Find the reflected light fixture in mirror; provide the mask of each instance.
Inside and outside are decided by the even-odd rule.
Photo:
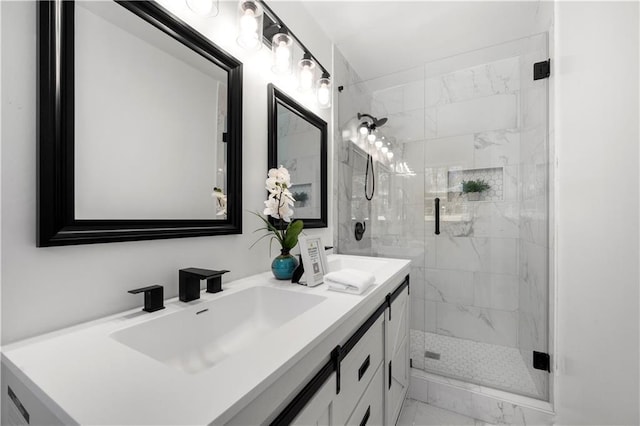
[[[362,122],[359,127],[358,130],[360,135],[363,137],[367,136],[369,132],[369,128],[367,123],[366,122]]]
[[[314,75],[314,70],[316,65],[311,56],[308,52],[305,52],[302,59],[299,62],[299,89],[302,91],[308,91],[313,89]]]
[[[240,0],[238,8],[239,32],[237,42],[240,46],[248,50],[259,50],[262,45],[263,13],[262,7],[255,1],[251,0]]]
[[[318,102],[320,108],[329,108],[331,105],[331,82],[328,74],[326,72],[322,74],[322,78],[318,80],[317,94],[317,98]]]
[[[196,14],[203,17],[214,17],[218,15],[219,11],[219,0],[186,0],[186,3],[190,10]]]
[[[276,74],[281,75],[292,74],[292,59],[293,39],[283,30],[282,30],[273,36],[272,41],[272,50],[273,62],[272,71]]]

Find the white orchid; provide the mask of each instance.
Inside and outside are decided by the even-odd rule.
[[[255,244],[263,238],[268,237],[275,239],[280,243],[283,254],[288,254],[291,249],[297,244],[299,235],[303,228],[303,222],[299,220],[292,221],[292,217],[294,213],[293,207],[295,200],[289,189],[291,186],[290,175],[287,169],[282,166],[278,168],[273,168],[269,170],[265,185],[269,193],[267,200],[264,202],[265,206],[262,214],[270,216],[280,221],[279,229],[259,214],[255,213],[264,223],[265,227],[257,229],[257,231],[264,230],[268,232],[257,240]],[[287,227],[283,226],[283,222],[287,222]]]
[[[215,198],[217,199],[218,209],[217,216],[226,215],[227,213],[227,195],[223,193],[222,189],[215,187],[211,195]]]
[[[295,200],[292,194],[288,188],[291,186],[290,179],[290,175],[287,169],[281,166],[277,169],[273,168],[269,170],[265,184],[265,188],[269,191],[269,198],[264,202],[265,206],[263,214],[268,215],[276,219],[284,220],[286,222],[290,222],[294,212],[291,207],[294,205]]]

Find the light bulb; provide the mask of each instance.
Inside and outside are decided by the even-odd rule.
[[[381,140],[376,140],[375,143],[376,148],[380,149],[381,148],[383,144]]]
[[[255,33],[257,29],[257,22],[255,18],[255,12],[249,8],[245,10],[243,15],[240,20],[240,25],[241,33],[248,34]]]
[[[381,151],[384,155],[385,154],[388,152],[389,148],[385,146],[384,145],[381,149]]]
[[[300,76],[300,86],[302,90],[309,90],[312,88],[313,84],[313,74],[309,66],[304,66],[301,71]]]
[[[311,56],[308,52],[304,52],[303,59],[299,61],[300,74],[299,75],[299,89],[303,91],[308,91],[313,89],[314,75],[314,69],[316,65]]]
[[[276,69],[280,72],[285,72],[289,70],[290,66],[290,50],[287,45],[285,41],[280,41],[276,49],[275,56],[275,65]]]
[[[262,21],[262,15],[253,2],[247,1],[243,1],[240,6],[241,14],[239,21],[239,35],[237,40],[238,44],[247,49],[254,50],[258,50],[261,46],[261,37],[258,33],[259,27],[259,20]]]
[[[365,124],[367,123],[362,123],[359,128],[359,131],[360,135],[365,136],[368,134],[368,126]]]
[[[318,89],[318,102],[322,105],[328,105],[330,101],[330,94],[328,85],[322,83]]]
[[[376,138],[375,134],[371,133],[367,136],[367,138],[370,144],[373,144],[375,142]]]
[[[393,158],[394,154],[393,152],[389,151],[387,154],[388,159],[391,160]]]
[[[195,13],[201,16],[206,17],[216,16],[219,10],[218,7],[218,0],[186,0],[187,6]]]

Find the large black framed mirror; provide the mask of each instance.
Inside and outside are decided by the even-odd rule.
[[[53,1],[38,1],[39,54],[38,101],[38,192],[37,243],[38,247],[125,241],[242,233],[242,64],[178,18],[153,1]]]
[[[327,123],[280,90],[271,83],[268,88],[268,168],[286,167],[290,173],[292,185],[290,189],[295,199],[293,219],[303,219],[305,228],[322,228],[327,226]],[[270,218],[270,220],[275,226],[279,226],[278,222]]]

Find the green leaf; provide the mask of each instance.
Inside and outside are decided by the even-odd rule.
[[[259,218],[264,222],[265,226],[268,231],[274,234],[274,238],[276,238],[282,246],[284,243],[284,241],[277,229],[265,218],[261,215],[255,212],[250,212]],[[259,228],[259,230],[264,230],[265,228]]]
[[[304,224],[302,220],[295,220],[288,225],[285,234],[284,240],[282,244],[282,248],[290,250],[296,246],[298,242],[298,235],[302,232]]]

